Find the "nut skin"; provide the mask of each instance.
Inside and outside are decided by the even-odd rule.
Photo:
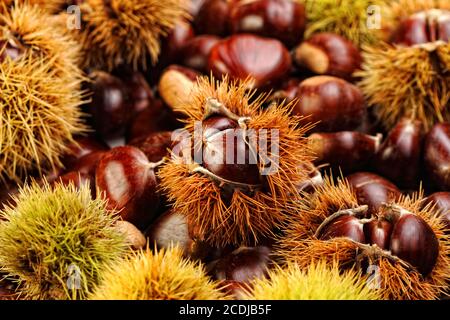
[[[341,171],[346,174],[364,169],[370,162],[378,150],[382,139],[381,135],[376,136],[372,136],[357,132],[349,131],[332,133],[315,133],[309,136],[309,143],[316,157],[314,165],[329,164],[333,170]]]
[[[69,171],[73,171],[78,172],[92,176],[95,176],[95,171],[98,163],[103,157],[106,153],[106,151],[95,151],[84,156],[79,159],[71,166],[67,168]]]
[[[390,249],[392,254],[406,261],[416,268],[423,276],[427,276],[433,269],[436,263],[439,253],[439,243],[431,227],[420,217],[416,215],[407,213],[409,214],[402,214],[396,221],[392,232]]]
[[[185,66],[192,69],[205,73],[208,71],[208,58],[212,48],[216,44],[220,41],[219,37],[211,35],[201,35],[194,38],[187,42],[183,50],[183,57],[181,63]]]
[[[423,127],[421,122],[408,119],[402,119],[388,134],[387,138],[382,144],[377,154],[373,163],[374,167],[378,173],[392,181],[399,186],[407,188],[415,188],[418,182],[420,173],[423,144]]]
[[[431,181],[440,191],[446,191],[450,190],[450,123],[438,123],[428,133],[425,139],[424,155],[424,159],[426,170]]]
[[[108,199],[107,208],[111,210],[120,210],[120,216],[126,221],[132,223],[141,230],[145,230],[156,215],[160,207],[160,198],[157,192],[157,181],[153,166],[142,151],[134,147],[128,146],[114,148],[107,152],[98,163],[95,176],[97,189],[100,195]]]
[[[161,132],[152,133],[146,136],[131,141],[129,145],[136,147],[144,152],[150,162],[157,162],[163,159],[165,157],[170,155],[168,150],[172,144],[172,131],[165,131]]]
[[[317,74],[324,75],[330,75],[342,78],[348,80],[352,80],[352,75],[356,70],[360,69],[362,59],[358,48],[350,41],[336,34],[330,33],[318,33],[301,43],[294,51],[294,60],[297,65],[305,68]]]
[[[385,250],[389,250],[390,243],[393,226],[389,221],[380,219],[382,220],[377,220],[365,223],[363,228],[366,240],[368,244],[375,244],[380,248]]]
[[[162,64],[166,65],[176,63],[178,63],[181,58],[184,49],[186,45],[189,41],[195,37],[195,33],[191,24],[185,21],[179,21],[171,31],[166,38],[162,39],[162,47],[161,51],[165,53],[159,58],[163,61]]]
[[[356,194],[359,205],[368,205],[369,209],[368,212],[372,215],[377,214],[380,208],[383,203],[389,203],[399,199],[401,195],[401,191],[391,182],[381,176],[367,172],[359,172],[345,177]]]
[[[194,23],[195,29],[198,34],[209,34],[218,36],[223,37],[229,34],[229,26],[228,26],[230,6],[230,0],[205,0],[199,10],[195,18]]]
[[[117,221],[115,227],[118,231],[125,235],[126,241],[131,248],[135,250],[144,249],[147,243],[147,241],[143,233],[132,224],[126,221]]]
[[[216,280],[229,280],[241,283],[247,283],[256,278],[262,278],[266,276],[270,261],[270,257],[271,249],[266,246],[258,246],[254,247],[241,247],[226,255],[219,259],[219,260],[212,263],[213,267],[211,269],[210,273]]]
[[[323,177],[318,168],[317,168],[311,163],[306,163],[301,165],[301,170],[305,170],[308,174],[308,179],[301,182],[297,185],[297,190],[301,192],[312,193],[314,193],[317,187],[322,186],[324,181]]]
[[[365,243],[366,241],[364,231],[363,229],[364,225],[359,219],[353,216],[349,215],[345,215],[339,217],[335,219],[325,226],[318,236],[322,240],[327,240],[339,237],[346,237],[360,243]]]
[[[231,78],[244,80],[250,78],[249,88],[261,88],[280,81],[288,74],[291,68],[291,59],[288,49],[279,41],[274,39],[266,38],[250,34],[238,34],[218,42],[212,49],[208,61],[208,67],[216,78],[220,79],[225,75],[229,75]]]
[[[435,206],[434,208],[438,213],[441,217],[443,221],[446,225],[447,233],[450,233],[450,192],[437,192],[430,195],[426,198],[424,202],[424,206],[430,203],[434,204]]]
[[[78,160],[87,155],[94,152],[99,151],[106,151],[110,149],[107,144],[93,137],[75,137],[74,142],[68,146],[69,150],[66,154],[61,160],[64,166],[69,168],[74,166]]]
[[[134,115],[144,110],[150,106],[154,98],[153,93],[150,87],[142,73],[135,71],[128,71],[122,78],[123,81],[129,93],[129,98],[131,99],[132,111]]]
[[[340,78],[329,76],[316,76],[307,79],[301,82],[297,94],[298,101],[293,110],[294,115],[303,116],[308,116],[307,121],[318,124],[311,131],[318,132],[330,132],[352,130],[358,126],[363,121],[366,110],[363,95],[359,88],[352,84]]]
[[[239,1],[232,1],[230,11],[230,28],[232,33],[252,33],[266,37],[275,38],[283,42],[286,46],[290,48],[296,45],[302,40],[306,24],[306,17],[305,6],[299,2],[288,0],[256,0],[251,2]]]

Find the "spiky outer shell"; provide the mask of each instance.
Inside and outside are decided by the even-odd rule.
[[[154,252],[149,250],[141,251],[129,256],[121,262],[110,268],[103,275],[102,282],[90,297],[93,300],[220,300],[227,299],[227,296],[220,290],[219,286],[208,278],[202,266],[198,263],[183,258],[182,250],[176,247],[165,250],[164,249]]]
[[[244,299],[257,300],[375,300],[380,298],[377,291],[367,286],[366,279],[362,278],[357,272],[350,270],[343,272],[340,271],[337,265],[331,266],[322,261],[311,265],[303,271],[297,264],[289,264],[283,268],[279,267],[268,272],[268,279],[256,279],[252,284],[248,292],[244,292]]]
[[[357,204],[355,195],[346,181],[341,180],[336,183],[328,178],[325,184],[317,189],[316,193],[308,200],[300,203],[297,214],[290,216],[286,224],[285,234],[278,246],[278,252],[285,261],[298,264],[301,268],[305,268],[319,261],[325,261],[331,264],[338,263],[341,269],[353,269],[363,272],[375,271],[375,274],[366,274],[367,280],[376,288],[383,299],[414,299],[427,300],[436,299],[446,292],[450,279],[450,237],[444,233],[445,227],[430,205],[423,208],[423,200],[420,195],[400,199],[396,204],[424,219],[433,230],[439,242],[439,254],[436,265],[431,273],[424,278],[421,274],[405,265],[399,260],[394,261],[390,257],[376,254],[362,250],[358,243],[346,238],[336,238],[328,240],[321,240],[316,237],[315,233],[320,224],[329,216],[338,210],[355,208]],[[363,268],[362,258],[368,258],[369,266]]]
[[[249,118],[247,129],[258,133],[262,130],[268,130],[267,145],[278,144],[278,150],[272,151],[271,147],[267,147],[267,157],[273,169],[271,173],[264,176],[265,188],[248,193],[234,188],[230,201],[224,201],[222,187],[205,175],[193,171],[198,165],[187,163],[184,159],[174,155],[170,161],[158,171],[162,188],[178,212],[186,216],[194,237],[213,245],[234,244],[238,245],[253,244],[264,237],[272,235],[273,230],[279,226],[291,209],[289,203],[297,201],[300,197],[296,185],[307,179],[307,174],[302,165],[313,159],[304,134],[311,127],[299,125],[300,118],[294,117],[290,114],[291,106],[278,105],[263,111],[261,105],[268,99],[265,95],[255,98],[252,93],[247,93],[247,82],[233,82],[225,78],[221,81],[204,77],[199,80],[192,94],[190,104],[176,106],[176,111],[186,115],[186,128],[193,137],[196,122],[204,120],[205,114],[205,103],[210,98],[216,99],[236,115]],[[260,172],[267,168],[268,163],[258,162]],[[278,131],[278,138],[270,133],[271,128]],[[279,150],[279,154],[273,153]]]
[[[436,123],[450,120],[450,111],[448,107],[450,100],[450,44],[435,44],[436,48],[419,47],[403,47],[380,43],[375,46],[364,46],[362,70],[355,75],[362,78],[359,84],[369,104],[373,106],[375,113],[382,124],[388,129],[392,128],[401,118],[406,117],[421,120],[424,124],[426,131]]]
[[[64,6],[69,2],[66,0],[3,0],[5,6],[4,10],[5,9],[14,4],[25,4],[36,5],[40,7],[50,13],[56,13],[64,8]],[[4,9],[0,9],[0,13],[2,10]]]
[[[14,199],[16,206],[8,206],[1,212],[0,235],[1,246],[0,251],[0,267],[12,278],[18,278],[21,283],[19,288],[21,296],[28,299],[84,299],[97,283],[103,269],[120,260],[127,250],[127,243],[122,233],[115,228],[116,219],[112,212],[106,211],[106,204],[102,199],[92,200],[89,185],[76,188],[72,185],[66,186],[58,185],[52,188],[47,182],[41,187],[35,183],[24,187]]]
[[[370,28],[370,9],[381,10],[380,17],[383,16],[384,5],[389,1],[385,0],[304,0],[306,8],[308,22],[305,34],[306,39],[316,32],[332,32],[343,36],[352,41],[358,46],[367,43],[372,43],[382,36],[378,26]],[[378,18],[374,17],[375,21]]]
[[[92,67],[110,70],[122,64],[127,64],[135,68],[146,68],[149,56],[153,64],[157,62],[160,51],[160,41],[175,25],[178,20],[189,18],[188,10],[189,0],[107,0],[87,0],[81,6],[82,29],[75,29],[70,32],[83,46],[84,67]]]
[[[37,7],[19,6],[0,16],[0,39],[19,41],[23,48],[23,56],[13,61],[7,57],[0,65],[0,179],[21,182],[31,170],[43,172],[62,166],[59,158],[67,149],[67,144],[73,141],[73,136],[84,132],[86,128],[81,119],[82,113],[79,107],[83,103],[84,95],[80,88],[83,77],[81,70],[77,67],[78,61],[78,46],[66,36],[55,26],[48,25],[50,17]]]

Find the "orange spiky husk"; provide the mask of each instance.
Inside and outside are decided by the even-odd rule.
[[[356,76],[362,78],[359,85],[366,97],[368,102],[374,109],[376,115],[385,128],[390,129],[403,117],[407,117],[423,121],[426,130],[430,129],[435,123],[450,120],[450,113],[447,106],[450,102],[450,44],[438,44],[427,46],[404,47],[380,43],[376,46],[364,46],[362,71],[356,73]]]
[[[444,233],[444,226],[441,220],[436,216],[432,206],[421,207],[423,203],[422,193],[409,197],[404,197],[395,204],[422,217],[434,231],[439,243],[439,255],[433,271],[425,278],[412,267],[397,257],[391,256],[389,252],[384,251],[375,246],[362,245],[346,238],[338,238],[327,240],[319,240],[315,234],[322,221],[336,209],[329,210],[323,203],[328,203],[330,207],[339,208],[339,210],[355,208],[355,196],[346,182],[341,180],[335,183],[329,177],[324,186],[317,189],[316,194],[299,207],[297,214],[290,217],[286,222],[285,234],[278,246],[280,256],[286,261],[296,263],[305,268],[318,261],[323,260],[333,263],[338,262],[343,269],[351,268],[362,271],[362,263],[365,258],[371,267],[376,266],[378,271],[377,275],[380,293],[384,299],[436,299],[444,294],[450,280],[450,237]],[[370,276],[366,276],[368,281],[373,280]]]
[[[260,129],[277,129],[279,134],[279,155],[272,154],[270,149],[267,154],[269,159],[277,159],[272,164],[277,167],[272,174],[265,176],[265,190],[260,189],[249,193],[235,189],[229,201],[222,200],[223,188],[207,176],[193,171],[198,165],[186,163],[181,157],[174,156],[159,172],[162,187],[176,210],[186,216],[196,238],[217,246],[228,244],[253,244],[263,237],[272,236],[273,230],[279,226],[291,209],[291,203],[301,199],[296,187],[299,182],[307,180],[307,172],[300,169],[300,165],[311,161],[312,157],[304,135],[310,127],[300,127],[299,123],[301,119],[290,115],[291,105],[274,106],[264,111],[260,108],[267,98],[266,94],[253,99],[254,93],[247,93],[247,82],[234,82],[225,77],[221,82],[204,77],[199,80],[189,104],[176,106],[176,111],[186,114],[186,129],[193,134],[195,122],[203,120],[205,116],[205,104],[208,99],[213,98],[220,102],[236,115],[249,117],[247,127],[256,131]],[[275,142],[268,134],[268,146]],[[260,170],[264,169],[264,163],[258,163]]]
[[[157,0],[88,0],[80,6],[82,14],[82,26],[80,30],[72,29],[72,35],[83,45],[84,67],[106,68],[111,70],[122,64],[132,65],[134,69],[147,67],[148,56],[150,56],[152,63],[156,63],[160,52],[160,41],[175,25],[181,19],[189,19],[188,8],[189,0],[167,0],[163,1]]]

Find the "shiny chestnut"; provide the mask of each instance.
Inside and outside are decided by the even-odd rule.
[[[210,35],[202,35],[195,37],[186,43],[184,47],[181,62],[184,66],[202,72],[208,72],[208,58],[213,46],[217,44],[220,40],[220,38],[216,36]]]
[[[424,155],[424,159],[426,170],[430,179],[436,187],[443,191],[450,190],[450,123],[438,123],[430,130],[425,139]]]
[[[229,15],[230,5],[231,1],[227,0],[205,0],[200,7],[196,16],[194,22],[195,29],[198,34],[208,34],[220,36],[222,37],[227,35],[229,32]]]

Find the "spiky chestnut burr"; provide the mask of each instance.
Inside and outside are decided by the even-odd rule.
[[[84,66],[111,70],[120,65],[125,64],[131,65],[135,69],[147,67],[147,60],[149,55],[152,63],[156,63],[160,54],[161,40],[175,25],[180,19],[189,18],[188,9],[188,1],[184,0],[87,0],[79,6],[82,13],[82,28],[72,30],[72,34],[81,44],[83,48]]]
[[[403,117],[421,121],[426,132],[436,123],[449,120],[450,116],[446,106],[450,101],[450,75],[448,71],[450,67],[450,44],[445,30],[450,26],[450,10],[436,8],[418,12],[399,23],[394,29],[393,37],[394,43],[386,43],[382,42],[371,46],[365,46],[362,54],[363,58],[362,71],[354,73],[362,79],[359,84],[369,104],[375,108],[374,113],[385,128],[390,129]]]
[[[319,32],[332,32],[341,35],[354,42],[357,46],[375,41],[381,36],[375,25],[373,29],[369,29],[368,21],[373,18],[377,23],[377,17],[370,16],[369,9],[373,6],[380,8],[388,2],[385,0],[322,0],[318,1],[314,0],[305,0],[306,14],[308,22],[305,34],[305,38],[309,38],[313,34]]]
[[[46,11],[46,12],[51,13],[56,13],[60,11],[66,6],[70,4],[70,2],[75,2],[76,4],[76,0],[75,1],[63,0],[4,0],[5,6],[11,6],[15,5],[26,4],[38,6]],[[3,9],[0,9],[0,13],[1,11]]]
[[[1,212],[0,237],[2,244],[0,251],[0,262],[2,269],[12,278],[17,277],[21,284],[19,290],[24,297],[34,299],[84,299],[93,286],[97,284],[104,268],[116,262],[126,251],[127,244],[124,237],[115,227],[116,220],[107,209],[104,200],[91,200],[91,192],[88,186],[81,186],[78,190],[72,185],[68,186],[58,185],[52,188],[47,182],[41,187],[34,183],[21,189],[18,195],[14,197],[15,206],[8,206]],[[70,283],[71,278],[74,282]]]
[[[149,250],[137,252],[137,253],[128,257],[121,262],[110,268],[104,274],[102,283],[98,286],[90,297],[93,300],[220,300],[227,299],[227,295],[221,292],[219,285],[208,278],[203,268],[200,264],[185,259],[181,250],[177,247],[173,247],[166,250],[163,249],[155,252]]]
[[[301,164],[308,164],[313,159],[304,134],[311,126],[299,126],[300,118],[290,115],[291,105],[275,105],[263,111],[260,106],[268,99],[266,95],[255,97],[253,92],[247,92],[248,84],[244,82],[235,82],[225,78],[221,81],[204,77],[199,80],[192,94],[190,103],[177,106],[176,111],[185,114],[186,129],[190,136],[185,139],[187,147],[175,152],[171,160],[159,170],[159,175],[163,190],[178,212],[186,216],[196,238],[219,247],[227,244],[250,245],[265,236],[270,236],[289,213],[289,203],[300,198],[297,186],[308,179],[308,171]],[[242,164],[236,161],[238,150],[227,143],[227,148],[220,147],[222,139],[229,133],[236,134],[234,139],[246,143],[234,143],[235,147],[242,146],[240,157],[245,155],[246,159]],[[261,133],[261,150],[267,145],[266,152],[256,153],[245,132]],[[195,133],[196,122],[200,122],[202,129],[201,143],[192,148],[191,140]],[[203,155],[203,161],[197,162],[192,161],[193,154]],[[233,158],[231,162],[224,163],[229,154]],[[216,134],[209,135],[210,129],[216,129]],[[267,136],[264,140],[263,130],[267,130]],[[279,147],[272,149],[272,145]]]
[[[296,263],[301,267],[307,267],[318,260],[325,260],[329,263],[337,263],[343,269],[357,269],[377,288],[384,299],[436,299],[442,294],[449,282],[450,254],[449,236],[444,233],[445,227],[442,221],[430,205],[423,207],[421,194],[410,197],[405,197],[385,205],[374,215],[367,219],[367,206],[360,206],[354,193],[346,182],[342,180],[335,183],[330,178],[306,201],[301,203],[297,214],[290,217],[286,225],[285,236],[280,241],[280,253],[287,261]],[[364,240],[351,238],[351,227],[356,223],[360,224],[364,232]],[[342,235],[325,239],[321,236],[332,228],[339,229]],[[336,225],[337,219],[348,216],[356,220],[351,224]],[[376,230],[366,228],[367,224],[377,220]],[[389,238],[389,250],[381,249],[377,244],[384,245]]]
[[[330,266],[326,263],[322,261],[311,265],[305,271],[295,264],[289,264],[283,268],[279,267],[273,270],[269,271],[268,279],[257,279],[252,282],[248,289],[243,289],[243,299],[256,300],[376,300],[381,298],[377,291],[373,290],[367,286],[366,280],[357,273],[353,271],[347,271],[343,274],[336,265]]]

